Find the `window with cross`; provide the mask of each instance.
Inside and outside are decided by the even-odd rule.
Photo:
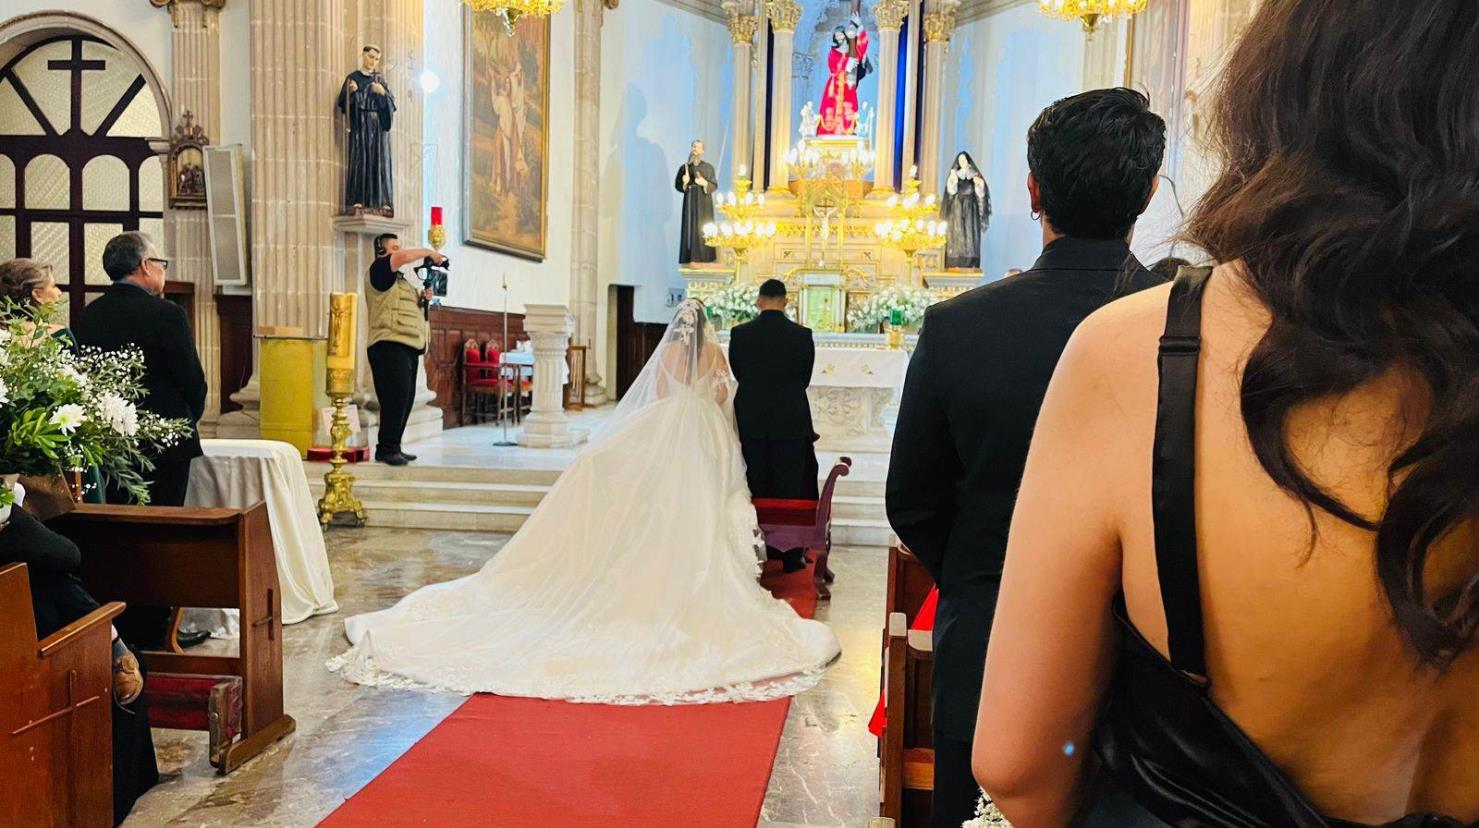
[[[161,158],[149,144],[163,134],[162,120],[144,70],[129,56],[88,35],[63,35],[29,45],[0,67],[0,261],[21,255],[52,264],[59,285],[69,296],[61,322],[78,317],[84,305],[111,284],[101,265],[102,249],[110,237],[126,230],[144,230],[163,246],[164,183]]]

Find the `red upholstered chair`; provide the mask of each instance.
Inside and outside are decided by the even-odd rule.
[[[464,343],[463,360],[463,372],[461,392],[461,404],[462,422],[467,425],[480,415],[479,409],[487,409],[481,402],[490,396],[497,399],[501,392],[502,384],[498,376],[496,359],[491,363],[485,360],[475,340],[469,339]]]
[[[830,599],[829,585],[835,579],[828,565],[831,544],[830,529],[832,505],[837,479],[849,474],[852,463],[850,457],[841,457],[831,470],[818,500],[761,498],[753,498],[759,524],[765,535],[767,545],[779,549],[803,549],[815,553],[814,582],[820,599]]]

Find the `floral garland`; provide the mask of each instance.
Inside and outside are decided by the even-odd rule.
[[[97,468],[105,479],[126,490],[140,503],[148,502],[148,490],[142,474],[155,468],[149,457],[180,442],[192,432],[188,421],[167,419],[135,406],[144,394],[144,356],[136,346],[110,352],[84,348],[78,355],[48,330],[49,312],[8,306],[0,308],[0,473],[47,477],[76,469]],[[0,491],[0,507],[14,502],[13,491]]]
[[[902,320],[899,324],[908,326],[917,325],[923,322],[925,311],[939,300],[934,293],[926,289],[894,285],[874,293],[856,307],[849,310],[848,316],[849,328],[853,331],[875,329],[882,324],[890,321],[895,309],[901,312]]]
[[[719,317],[729,324],[737,324],[755,318],[759,313],[756,303],[758,296],[758,285],[748,284],[731,284],[713,293],[705,303],[711,315]]]

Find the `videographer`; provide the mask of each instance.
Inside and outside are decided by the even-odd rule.
[[[403,249],[396,235],[387,233],[375,238],[376,258],[368,270],[369,285],[365,293],[368,310],[368,359],[380,408],[380,424],[375,460],[394,466],[402,466],[416,458],[402,452],[401,441],[413,405],[419,360],[426,349],[429,337],[428,309],[433,290],[428,286],[416,286],[399,270],[406,265],[425,258],[442,265],[448,261],[445,256],[429,248]]]

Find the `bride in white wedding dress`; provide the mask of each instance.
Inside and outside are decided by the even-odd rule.
[[[732,378],[700,303],[691,299],[680,306],[657,351],[593,443],[575,459],[517,534],[476,575],[419,589],[389,609],[351,617],[345,623],[352,649],[329,663],[330,668],[359,683],[626,704],[761,700],[793,694],[812,685],[841,649],[828,626],[801,617],[757,583],[761,541],[732,416]]]

